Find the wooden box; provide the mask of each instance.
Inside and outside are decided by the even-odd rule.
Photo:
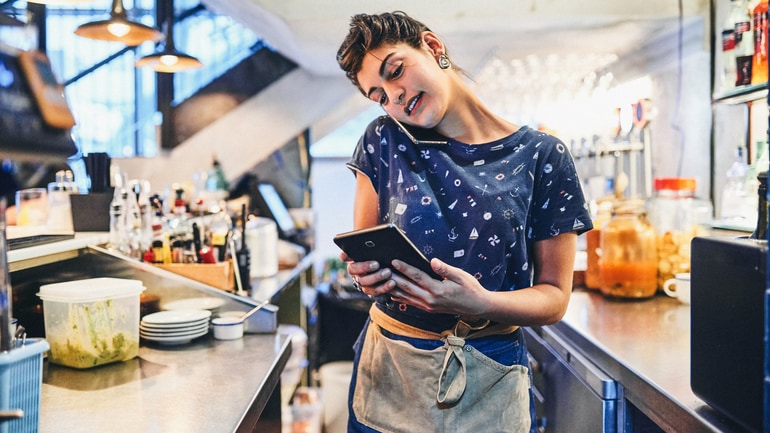
[[[216,288],[230,292],[235,292],[235,285],[234,270],[231,261],[213,264],[155,264],[160,268]]]

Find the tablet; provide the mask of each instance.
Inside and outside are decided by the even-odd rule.
[[[352,259],[358,262],[367,261],[378,261],[382,267],[391,267],[392,260],[397,259],[416,267],[435,279],[444,279],[433,271],[428,260],[398,227],[392,224],[384,224],[379,226],[337,234],[334,238],[334,242]]]

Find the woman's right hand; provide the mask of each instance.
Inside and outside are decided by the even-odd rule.
[[[374,261],[358,262],[352,261],[344,252],[340,252],[340,259],[347,262],[347,269],[357,289],[370,296],[376,296],[384,294],[392,290],[387,284],[392,275],[392,271],[388,268],[381,268],[378,262]]]

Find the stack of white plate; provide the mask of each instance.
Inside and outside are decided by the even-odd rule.
[[[146,315],[141,319],[139,327],[141,338],[163,344],[182,344],[190,342],[193,339],[207,334],[209,330],[209,321],[212,313],[208,310],[186,309],[178,309],[180,310],[163,311]]]
[[[214,313],[218,311],[219,307],[225,304],[225,300],[220,298],[210,297],[200,297],[198,298],[186,298],[166,303],[160,307],[163,310],[185,310],[190,309],[209,310]]]

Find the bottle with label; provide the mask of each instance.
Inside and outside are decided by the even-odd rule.
[[[723,23],[721,34],[722,50],[721,54],[722,68],[720,79],[721,84],[720,89],[722,92],[730,90],[735,87],[736,75],[735,50],[735,21],[732,13],[729,13]],[[733,4],[737,0],[732,0]]]
[[[726,173],[725,183],[722,189],[720,211],[720,218],[725,222],[732,225],[743,226],[749,226],[755,221],[756,203],[755,198],[754,185],[750,183],[748,178],[749,166],[746,161],[744,146],[737,146],[734,161]]]
[[[743,86],[751,84],[752,80],[752,72],[754,48],[754,39],[752,29],[752,20],[746,0],[733,0],[731,6],[731,10],[730,14],[735,22],[735,34],[734,32],[735,46],[734,50],[736,66],[736,86]]]
[[[126,207],[124,202],[122,186],[114,188],[114,195],[109,207],[110,217],[109,237],[108,248],[111,250],[116,251],[128,255],[128,238],[126,216]]]
[[[752,70],[752,84],[762,84],[768,82],[768,0],[761,0],[755,7],[753,11],[754,45],[754,52]]]

